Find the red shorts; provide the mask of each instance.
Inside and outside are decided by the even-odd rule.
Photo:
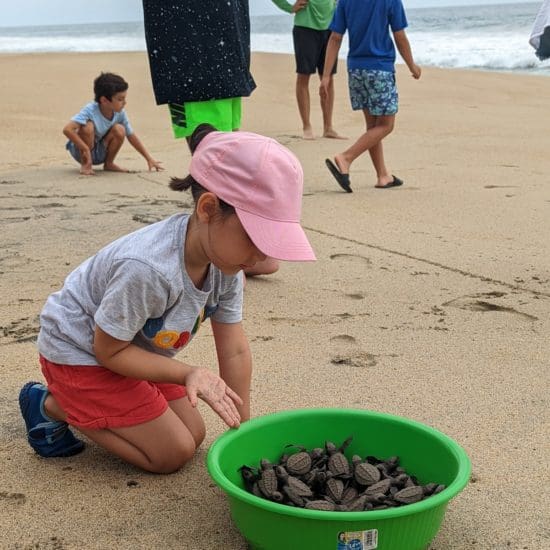
[[[103,429],[134,426],[150,421],[160,416],[167,410],[168,402],[186,396],[185,386],[175,384],[151,382],[125,377],[99,366],[71,366],[52,363],[40,355],[40,363],[50,391],[66,414],[68,424],[85,429]]]

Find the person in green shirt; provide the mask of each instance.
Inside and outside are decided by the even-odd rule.
[[[310,104],[309,83],[311,75],[317,72],[320,78],[323,72],[326,48],[330,34],[328,28],[334,12],[336,0],[298,0],[293,4],[285,0],[272,0],[274,4],[285,12],[294,14],[293,40],[295,54],[297,78],[296,83],[296,95],[298,107],[303,127],[303,137],[310,140],[315,138],[310,118]],[[328,93],[320,98],[323,120],[323,137],[341,139],[345,139],[336,132],[332,125],[332,120],[334,101],[334,93],[333,76],[336,72],[336,63],[329,79]]]

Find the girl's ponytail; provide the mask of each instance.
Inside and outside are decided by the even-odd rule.
[[[188,143],[192,155],[194,153],[197,147],[204,137],[211,132],[218,130],[210,124],[204,123],[197,126],[190,137]]]
[[[186,176],[184,179],[172,177],[169,183],[169,187],[173,190],[178,191],[186,191],[191,188],[192,195],[195,200],[196,201],[201,194],[206,190],[190,175]],[[206,123],[204,123],[197,126],[187,141],[192,155],[193,154],[203,138],[211,132],[217,131],[215,127]]]
[[[178,178],[172,177],[169,183],[169,187],[173,190],[178,191],[186,191],[190,189],[195,204],[203,193],[207,192],[207,189],[198,182],[190,175],[183,178]],[[210,133],[218,130],[215,127],[207,123],[203,123],[196,127],[191,136],[187,140],[192,155],[204,137]],[[218,199],[221,211],[224,215],[229,215],[235,212],[234,208],[221,199]]]

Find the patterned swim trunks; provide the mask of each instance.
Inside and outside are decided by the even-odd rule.
[[[387,71],[360,69],[348,69],[348,81],[352,110],[360,110],[367,109],[370,115],[376,116],[393,115],[397,113],[398,109],[398,95],[395,80],[395,73]]]

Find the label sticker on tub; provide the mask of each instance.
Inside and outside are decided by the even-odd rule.
[[[377,529],[369,529],[371,530],[348,532],[343,531],[338,533],[338,537],[336,550],[374,550],[378,548],[378,533]]]

